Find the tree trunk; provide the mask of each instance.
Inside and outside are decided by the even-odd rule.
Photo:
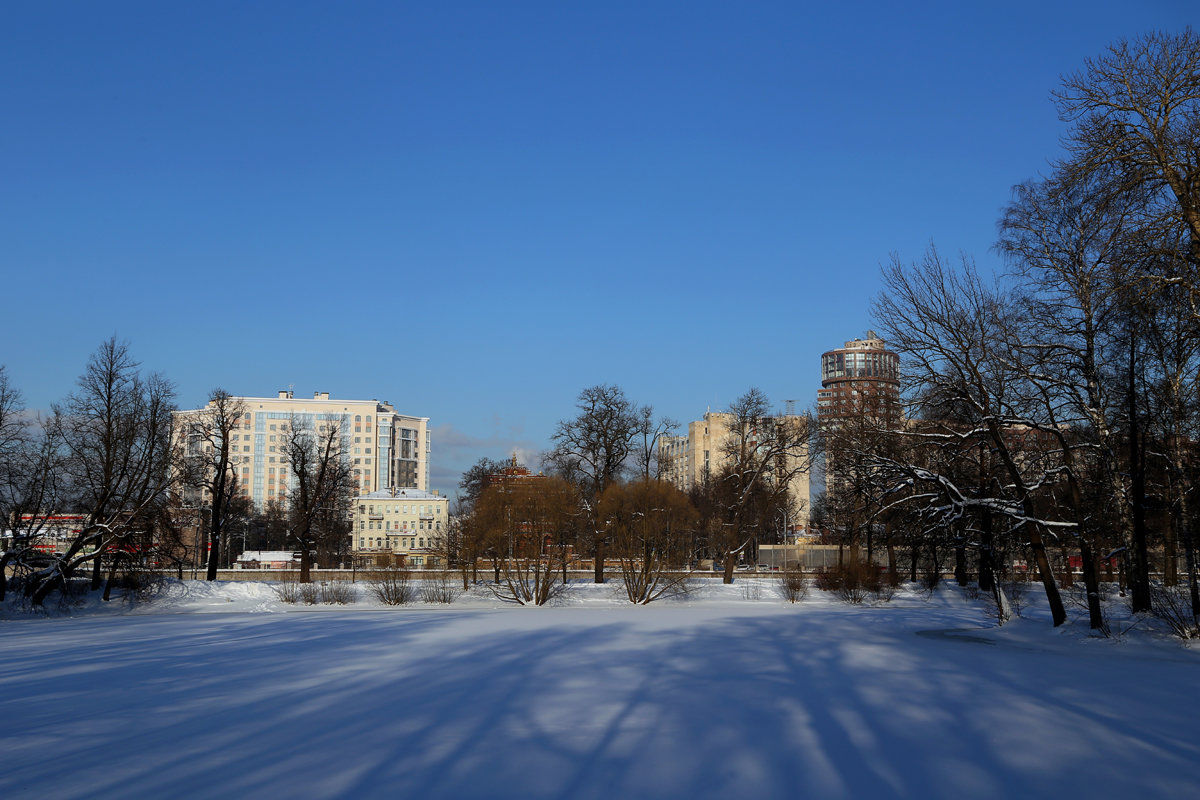
[[[1065,607],[1051,568],[1040,532],[1033,525],[1029,525],[1030,531],[1030,546],[1033,551],[1040,576],[1052,615],[1053,626],[1057,627],[1065,623],[1066,619]]]
[[[736,555],[732,550],[726,553],[724,566],[723,579],[723,584],[732,584],[734,577],[734,572],[736,561]]]
[[[960,537],[955,541],[955,579],[957,584],[961,587],[967,586],[969,582],[969,577],[967,568],[966,549],[964,538]]]
[[[1151,611],[1147,538],[1145,519],[1145,484],[1144,463],[1136,402],[1135,355],[1133,341],[1131,337],[1127,400],[1127,409],[1129,416],[1129,446],[1131,485],[1132,525],[1132,540],[1126,550],[1131,611],[1135,613]]]
[[[604,546],[603,537],[597,537],[594,542],[595,561],[594,566],[594,583],[599,584],[604,584]]]
[[[105,582],[104,591],[101,599],[106,602],[110,601],[112,587],[117,573],[120,556],[116,555],[113,559],[109,571],[107,579]]]
[[[992,592],[996,583],[995,574],[996,567],[994,549],[991,513],[985,510],[981,516],[981,533],[978,572],[978,585],[981,591]]]
[[[206,581],[215,581],[217,578],[217,571],[219,564],[219,560],[218,556],[220,545],[221,534],[216,529],[215,525],[210,532],[209,550],[207,564]]]
[[[1188,575],[1189,590],[1193,620],[1200,620],[1200,586],[1198,586],[1195,540],[1191,523],[1185,519],[1182,539],[1184,544],[1185,562]]]
[[[101,557],[97,556],[93,562],[92,575],[90,587],[91,592],[99,589],[102,583],[102,572]],[[100,549],[102,553],[105,548],[101,545]]]
[[[1090,628],[1094,630],[1104,630],[1105,624],[1100,599],[1097,562],[1095,553],[1085,534],[1080,538],[1080,548],[1082,564],[1082,570],[1086,593]]]
[[[300,571],[300,575],[299,579],[301,583],[307,583],[311,582],[311,555],[308,547],[305,543],[301,548]]]
[[[1176,586],[1179,580],[1178,569],[1178,536],[1179,520],[1177,515],[1171,514],[1169,523],[1164,531],[1163,550],[1162,580],[1165,586]]]

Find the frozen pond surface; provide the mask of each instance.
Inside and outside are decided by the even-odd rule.
[[[849,607],[818,591],[794,607],[779,600],[774,583],[741,580],[729,588],[708,582],[688,598],[630,608],[616,586],[573,585],[561,605],[543,608],[508,607],[479,591],[446,606],[382,607],[365,596],[351,607],[283,605],[266,584],[174,584],[168,597],[146,606],[92,604],[66,615],[31,617],[8,608],[0,621],[0,796],[7,798],[244,797],[663,798],[1200,796],[1200,653],[1148,632],[1135,631],[1120,641],[1091,639],[1082,620],[1053,631],[1035,602],[1025,618],[997,629],[981,605],[949,587],[930,599],[909,592],[876,607]]]

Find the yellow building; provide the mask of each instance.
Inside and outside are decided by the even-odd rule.
[[[703,484],[708,478],[717,474],[729,463],[728,445],[732,441],[734,416],[726,412],[707,412],[703,418],[689,423],[686,435],[662,437],[659,447],[660,476],[684,492]],[[788,492],[798,518],[789,521],[789,528],[803,528],[807,526],[810,501],[810,470],[800,468],[807,458],[807,449],[803,452],[788,456],[782,470],[791,475]],[[808,424],[804,418],[792,415],[781,415],[764,419],[765,424]]]
[[[286,426],[295,418],[298,423],[311,427],[326,421],[338,422],[342,433],[343,456],[351,461],[355,470],[358,494],[394,488],[428,490],[430,446],[428,418],[400,414],[386,401],[332,399],[328,392],[315,392],[312,398],[295,398],[291,390],[280,390],[276,397],[235,397],[232,401],[243,406],[243,423],[231,437],[239,484],[259,508],[272,500],[285,501],[290,476],[282,454]],[[205,413],[206,408],[175,412],[176,430],[186,429],[189,419]]]
[[[441,565],[441,547],[449,517],[449,500],[437,493],[411,489],[380,490],[364,494],[355,499],[352,506],[352,550],[356,556],[375,556],[386,554],[402,556],[404,565],[417,567]]]

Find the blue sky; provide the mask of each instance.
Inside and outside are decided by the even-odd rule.
[[[1119,37],[1186,26],[1195,16],[1192,2],[1014,2],[1003,3],[417,2],[160,3],[9,2],[0,11],[0,266],[6,298],[0,359],[32,408],[44,408],[67,393],[95,346],[113,333],[130,342],[136,358],[176,381],[182,406],[197,406],[217,385],[239,395],[269,395],[281,388],[391,401],[403,412],[432,418],[435,488],[449,491],[477,457],[539,452],[583,386],[616,382],[635,400],[686,422],[758,385],[774,402],[814,403],[821,352],[866,331],[881,264],[893,253],[916,260],[932,240],[945,252],[967,251],[991,267],[996,218],[1013,185],[1044,170],[1064,131],[1048,98],[1060,77]]]

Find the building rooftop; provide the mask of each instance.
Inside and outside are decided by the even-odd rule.
[[[418,500],[441,500],[448,499],[435,491],[429,492],[413,488],[398,488],[396,489],[384,489],[360,495],[356,499],[395,499]]]

